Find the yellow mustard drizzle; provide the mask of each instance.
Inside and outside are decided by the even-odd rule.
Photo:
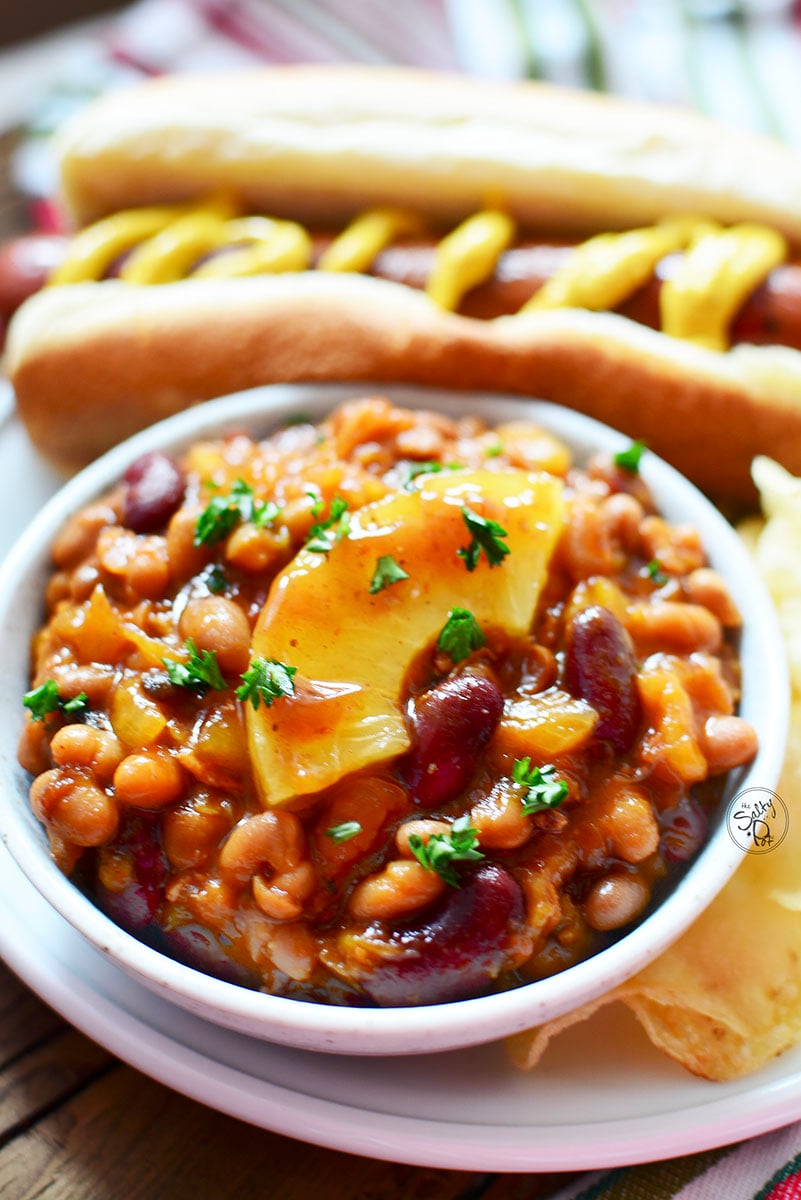
[[[218,247],[227,246],[237,247],[223,255],[210,259],[191,271],[190,278],[230,278],[263,274],[303,271],[310,266],[312,251],[312,243],[308,232],[296,222],[277,220],[265,217],[253,216],[225,221]]]
[[[516,232],[515,222],[506,214],[496,210],[487,210],[471,216],[440,241],[435,249],[433,265],[426,288],[429,298],[443,309],[456,310],[466,292],[489,279],[495,271],[499,257],[513,242]]]
[[[49,275],[48,286],[100,281],[117,258],[131,249],[158,234],[190,210],[186,207],[173,206],[156,206],[119,212],[88,226],[73,237],[66,259]]]
[[[181,215],[152,237],[136,247],[122,265],[118,276],[127,282],[144,285],[174,282],[184,277],[198,260],[224,243],[226,222],[237,215],[237,205],[231,197],[222,196],[211,199],[187,213]]]
[[[694,240],[674,275],[663,284],[660,293],[661,330],[671,336],[686,339],[713,350],[724,351],[728,348],[731,322],[749,295],[766,277],[769,272],[788,258],[788,246],[783,236],[767,227],[744,223],[724,230],[708,233]]]
[[[681,249],[701,230],[710,227],[701,219],[689,217],[668,220],[656,226],[635,229],[621,233],[606,233],[595,236],[575,248],[562,268],[547,281],[523,307],[522,312],[568,307],[586,308],[595,311],[607,311],[615,308],[646,283],[652,276],[659,261],[671,252]]]
[[[750,293],[789,255],[784,237],[767,227],[745,223],[724,229],[706,218],[689,215],[669,218],[652,227],[599,235],[574,248],[564,266],[524,306],[521,313],[571,306],[604,312],[616,308],[650,279],[659,261],[671,252],[684,251],[683,258],[660,291],[662,332],[717,350],[727,349],[730,323]],[[235,200],[223,194],[196,205],[169,205],[127,210],[101,220],[76,235],[66,259],[50,276],[49,286],[102,279],[117,258],[126,253],[119,277],[136,284],[158,284],[185,278],[230,278],[247,275],[307,270],[312,260],[312,241],[306,229],[295,222],[259,216],[239,217]],[[430,299],[444,309],[457,310],[465,293],[489,279],[517,233],[514,221],[501,210],[484,210],[466,219],[436,245],[426,291]],[[329,245],[317,264],[320,269],[335,272],[365,272],[383,249],[400,237],[419,234],[425,225],[419,213],[388,206],[364,211]],[[207,254],[228,247],[226,254],[206,259]]]
[[[380,252],[400,237],[422,233],[424,222],[419,214],[402,208],[380,207],[359,214],[321,255],[317,264],[318,269],[334,272],[357,273],[366,272]]]

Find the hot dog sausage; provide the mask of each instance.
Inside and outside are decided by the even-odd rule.
[[[547,242],[523,242],[502,253],[491,279],[468,292],[459,309],[462,315],[485,320],[517,312],[565,263],[575,244],[555,240]],[[801,264],[791,263],[775,268],[745,302],[731,328],[731,344],[749,342],[755,344],[776,344],[801,349]],[[22,302],[44,286],[51,272],[65,259],[70,239],[60,235],[28,235],[6,242],[0,249],[0,329]],[[404,239],[379,253],[368,274],[423,291],[430,275],[436,241],[432,238]],[[630,319],[655,329],[660,326],[659,293],[663,282],[672,274],[682,255],[671,254],[658,264],[653,279],[616,309]],[[314,233],[312,259],[314,264],[333,239],[333,234]]]

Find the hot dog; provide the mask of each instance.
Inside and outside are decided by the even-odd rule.
[[[578,243],[550,241],[545,243],[521,242],[501,254],[490,277],[462,297],[457,311],[462,315],[487,321],[517,312],[565,266]],[[790,262],[770,271],[760,285],[747,296],[729,328],[731,346],[743,343],[786,346],[801,350],[801,262]],[[0,321],[8,321],[23,301],[47,285],[49,278],[69,254],[70,240],[66,235],[31,235],[15,238],[0,249]],[[435,261],[436,239],[424,238],[406,239],[379,252],[365,274],[424,291]],[[682,256],[673,253],[656,264],[652,278],[615,309],[637,323],[659,330],[661,285],[676,271]],[[314,268],[334,239],[331,235],[313,234],[310,263]]]
[[[412,383],[518,392],[576,406],[645,440],[716,497],[739,501],[751,498],[750,461],[760,451],[801,470],[801,377],[798,248],[801,244],[801,162],[780,146],[722,128],[694,115],[534,85],[500,86],[458,78],[349,67],[273,69],[234,78],[160,80],[97,103],[68,130],[62,145],[63,192],[77,223],[107,222],[121,209],[146,223],[154,208],[194,229],[158,286],[140,286],[154,277],[148,243],[164,240],[158,227],[141,241],[116,234],[87,275],[55,267],[48,287],[25,302],[10,326],[7,360],[23,417],[35,443],[50,457],[73,467],[140,426],[198,400],[257,383],[306,379]],[[252,231],[268,215],[306,247],[283,256]],[[266,274],[226,276],[243,247],[266,258]],[[355,225],[370,254],[356,268],[341,246]],[[364,233],[364,220],[389,224],[389,234]],[[217,231],[198,234],[198,214]],[[342,260],[330,265],[332,243]]]

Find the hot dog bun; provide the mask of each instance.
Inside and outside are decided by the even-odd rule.
[[[801,161],[777,143],[729,128],[692,113],[535,83],[509,85],[405,69],[331,66],[277,68],[234,76],[178,76],[153,80],[131,93],[111,93],[83,113],[65,133],[61,145],[63,195],[80,225],[126,206],[191,198],[228,187],[256,208],[303,221],[342,221],[373,203],[404,204],[450,222],[496,202],[524,225],[584,233],[647,224],[671,212],[699,212],[722,221],[759,220],[780,230],[795,244],[801,245]]]
[[[24,307],[12,327],[10,362],[22,410],[34,443],[49,457],[72,468],[142,427],[196,402],[267,381],[336,380],[372,383],[399,381],[416,384],[505,391],[554,398],[641,438],[711,494],[741,502],[749,498],[750,466],[757,445],[801,471],[801,354],[779,348],[740,347],[725,356],[674,340],[615,315],[566,310],[481,322],[437,310],[422,294],[371,277],[301,274],[224,281],[188,281],[142,290],[111,281],[102,285],[103,303],[98,305],[96,284],[46,291]]]
[[[801,471],[801,353],[780,348],[739,346],[727,354],[704,350],[611,315],[566,309],[479,321],[444,312],[422,294],[370,277],[306,272],[244,279],[192,280],[143,288],[113,280],[48,289],[27,301],[10,326],[7,360],[23,419],[42,453],[72,469],[131,432],[194,402],[260,383],[317,379],[371,384],[391,381],[519,392],[579,408],[647,442],[712,495],[739,503],[753,498],[749,467],[755,452],[774,456],[793,471]],[[587,232],[654,221],[670,213],[701,212],[724,222],[758,220],[780,230],[793,246],[801,245],[801,162],[786,149],[685,113],[530,84],[506,86],[407,71],[348,68],[286,68],[233,77],[163,79],[100,101],[77,120],[62,141],[64,194],[78,222],[138,204],[183,200],[226,187],[259,210],[303,220],[343,221],[369,205],[390,201],[415,206],[434,218],[450,222],[489,204],[500,205],[527,226]]]

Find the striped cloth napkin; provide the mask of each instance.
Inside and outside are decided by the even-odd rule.
[[[18,188],[30,199],[33,224],[50,228],[59,220],[50,203],[54,182],[46,135],[96,93],[162,72],[234,69],[260,63],[355,61],[378,64],[401,63],[495,78],[539,77],[565,84],[690,105],[738,125],[772,134],[801,149],[801,5],[781,0],[487,0],[235,0],[139,0],[116,17],[62,35],[39,58],[39,86],[27,116],[27,132],[13,165]],[[567,1200],[801,1200],[801,1122],[737,1145],[657,1163],[580,1176],[557,1200]],[[11,67],[18,58],[3,65],[8,96],[19,102],[20,86],[12,86]],[[31,69],[26,58],[25,79],[30,93]],[[0,77],[0,126],[3,119],[3,91]]]
[[[650,1164],[582,1174],[567,1188],[554,1195],[552,1200],[724,1200],[801,1200],[801,1125],[796,1124],[737,1145]]]

